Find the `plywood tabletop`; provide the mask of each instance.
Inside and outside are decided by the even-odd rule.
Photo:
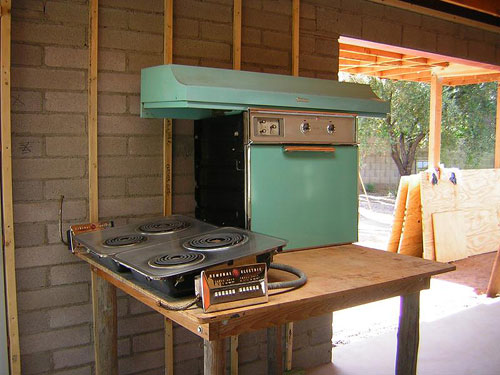
[[[308,282],[301,288],[289,291],[281,290],[270,290],[269,302],[264,304],[249,306],[211,313],[205,313],[199,308],[191,308],[180,312],[165,310],[160,302],[164,301],[172,304],[172,299],[166,297],[153,290],[144,287],[128,277],[116,274],[83,255],[79,256],[90,263],[98,274],[161,313],[202,337],[211,340],[271,326],[304,319],[341,309],[396,296],[417,292],[429,288],[430,276],[454,270],[456,266],[354,245],[337,246],[284,253],[275,256],[274,262],[286,264],[301,269],[308,277]],[[289,280],[294,277],[280,271],[270,270],[269,281]]]

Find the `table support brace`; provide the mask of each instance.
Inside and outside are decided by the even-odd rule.
[[[211,341],[207,340],[204,340],[204,375],[225,375],[225,339],[220,339]]]
[[[396,375],[416,375],[417,360],[419,341],[419,315],[420,293],[416,292],[407,295],[401,296],[399,327],[397,337],[396,373]]]

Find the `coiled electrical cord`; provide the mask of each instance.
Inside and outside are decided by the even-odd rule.
[[[268,290],[274,289],[289,288],[298,288],[302,286],[307,282],[307,278],[306,274],[302,271],[298,269],[288,265],[276,263],[271,263],[270,268],[287,272],[291,273],[299,277],[299,279],[288,281],[268,283]]]

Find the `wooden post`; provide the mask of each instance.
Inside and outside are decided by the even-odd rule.
[[[11,375],[21,375],[21,369],[18,321],[15,264],[15,248],[13,222],[12,173],[11,126],[11,79],[10,75],[11,69],[11,0],[1,0],[1,14],[0,27],[1,45],[0,57],[1,71],[1,87],[0,92],[1,104],[0,108],[1,134],[1,157],[2,173],[1,177],[2,189],[2,209],[3,218],[2,225],[4,240],[4,260],[7,315],[8,319],[7,325],[9,342],[9,358]]]
[[[434,73],[431,77],[430,109],[429,139],[428,164],[429,168],[438,167],[440,160],[441,132],[442,104],[442,84],[441,79],[436,75]]]
[[[273,375],[282,374],[283,372],[282,340],[282,326],[274,326],[267,329],[267,336],[268,356],[267,363],[268,370],[267,375]]]
[[[488,286],[487,291],[487,297],[493,298],[497,296],[497,295],[500,291],[500,248],[497,252],[494,263],[492,269]]]
[[[165,317],[164,322],[165,348],[164,347],[165,354],[165,375],[173,375],[174,371],[173,369],[174,365],[174,359],[173,361],[174,356],[173,351],[174,342],[173,329],[173,321]]]
[[[294,323],[292,322],[288,322],[290,323],[286,323],[285,327],[286,331],[285,335],[285,370],[287,371],[291,371],[292,367],[292,362],[293,356],[292,358],[293,346],[293,335]]]
[[[299,75],[299,33],[300,27],[299,23],[300,19],[300,0],[293,0],[292,11],[292,73],[295,77]]]
[[[230,339],[230,356],[231,354],[230,361],[231,365],[230,369],[231,371],[231,375],[238,375],[239,357],[238,353],[239,347],[239,336],[231,336]]]
[[[495,146],[494,167],[495,168],[500,168],[500,81],[498,82],[497,83],[497,96],[496,117],[496,129]]]
[[[163,211],[164,215],[172,215],[172,132],[173,124],[172,119],[164,119],[163,128],[163,200],[164,204]],[[164,64],[171,64],[173,61],[173,0],[164,0]]]
[[[242,6],[242,0],[234,0],[233,5],[233,69],[237,70],[241,70],[241,32],[242,20],[241,16]]]
[[[397,336],[396,375],[416,375],[417,361],[419,341],[419,300],[420,292],[417,292],[399,297],[401,301],[400,310],[399,326]]]
[[[226,340],[222,339],[212,341],[204,340],[204,375],[224,375],[225,371],[225,341]]]

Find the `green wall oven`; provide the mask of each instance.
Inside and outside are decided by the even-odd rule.
[[[358,154],[356,139],[356,118],[353,114],[264,109],[250,109],[241,114],[203,119],[195,121],[195,141],[196,217],[217,225],[236,226],[288,240],[287,250],[353,242],[357,242],[358,204],[357,192]]]

